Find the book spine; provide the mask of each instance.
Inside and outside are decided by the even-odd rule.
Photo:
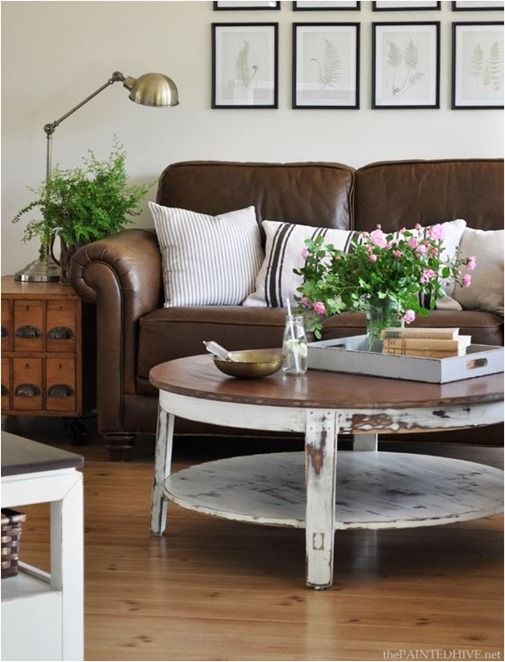
[[[412,349],[384,349],[383,353],[391,355],[425,358],[448,358],[463,355],[465,350],[434,350]]]
[[[457,340],[433,338],[385,338],[382,345],[389,348],[410,349],[443,350],[457,350],[461,347],[465,347],[469,342],[466,340],[467,336],[460,336]]]
[[[458,339],[459,328],[402,328],[388,327],[382,331],[381,336],[383,338],[420,338],[453,339]]]

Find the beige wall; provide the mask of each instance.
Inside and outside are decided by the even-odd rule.
[[[57,118],[106,80],[115,69],[134,76],[152,70],[169,74],[179,86],[181,105],[170,109],[150,109],[128,102],[125,90],[117,83],[60,126],[54,138],[54,160],[64,168],[76,166],[89,147],[102,157],[109,152],[113,132],[117,134],[128,152],[128,169],[133,181],[152,182],[170,162],[191,159],[222,159],[279,161],[302,160],[334,160],[357,166],[376,160],[409,158],[464,157],[501,157],[503,140],[503,112],[499,110],[477,111],[450,111],[450,77],[451,21],[503,20],[503,12],[453,12],[446,0],[440,12],[371,13],[371,2],[363,2],[361,12],[292,12],[290,2],[284,2],[281,12],[213,12],[211,2],[11,2],[2,2],[2,273],[12,272],[36,256],[36,244],[21,244],[22,226],[12,226],[9,219],[32,198],[25,186],[37,186],[44,176],[45,152],[44,124]],[[370,110],[371,20],[441,20],[441,110]],[[361,110],[291,110],[291,22],[322,21],[361,21]],[[279,110],[210,110],[210,46],[212,21],[276,21],[280,22]],[[138,223],[145,226],[152,225],[145,210]]]

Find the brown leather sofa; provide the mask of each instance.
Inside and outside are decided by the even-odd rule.
[[[372,230],[379,222],[387,231],[415,225],[464,218],[469,226],[489,230],[503,227],[503,160],[473,159],[468,160],[410,161],[375,163],[356,170],[338,163],[305,163],[281,164],[206,162],[184,162],[169,166],[160,177],[157,199],[158,203],[215,215],[254,204],[259,221],[266,219],[345,229]],[[184,356],[202,353],[202,339],[214,339],[230,349],[280,346],[285,310],[235,307],[207,307],[163,308],[160,254],[155,234],[147,230],[132,229],[85,246],[74,255],[71,271],[71,283],[83,299],[97,304],[98,363],[97,374],[99,427],[109,449],[119,454],[131,448],[136,434],[155,432],[158,393],[148,382],[149,369],[157,363]],[[503,345],[503,318],[492,313],[476,311],[451,312],[435,310],[430,316],[419,320],[419,325],[458,326],[478,342]],[[365,322],[362,313],[346,313],[329,319],[325,325],[326,338],[363,333]],[[179,420],[177,432],[202,432],[202,426]],[[496,438],[502,431],[489,428],[489,435]]]

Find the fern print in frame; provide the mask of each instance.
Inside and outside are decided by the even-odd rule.
[[[373,42],[372,47],[372,108],[439,108],[440,33],[440,22],[411,22],[407,23],[372,23]]]
[[[452,109],[498,109],[504,107],[504,87],[503,83],[504,71],[503,63],[504,53],[503,22],[479,22],[475,23],[453,23],[452,64]]]
[[[293,108],[304,108],[319,109],[340,108],[359,109],[359,45],[360,27],[359,23],[294,23],[293,28]]]
[[[212,23],[212,108],[278,108],[278,23]]]

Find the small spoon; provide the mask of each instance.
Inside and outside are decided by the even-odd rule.
[[[212,354],[216,357],[228,361],[232,361],[234,360],[230,352],[216,342],[214,341],[203,341],[203,345],[204,344],[208,352]]]

